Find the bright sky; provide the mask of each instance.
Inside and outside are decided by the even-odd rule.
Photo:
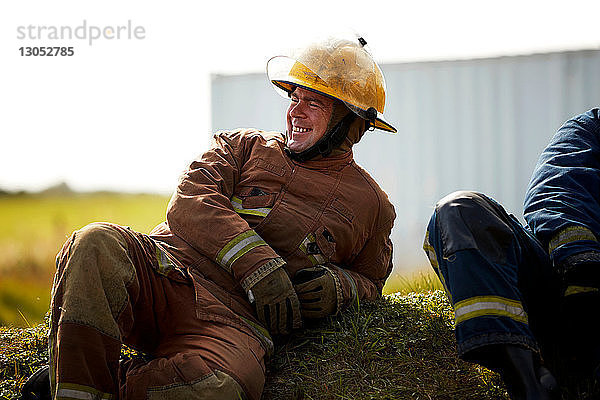
[[[416,1],[238,1],[33,1],[3,1],[0,5],[0,188],[14,190],[37,190],[62,181],[79,190],[105,189],[170,193],[174,188],[179,175],[191,159],[207,148],[210,128],[210,73],[261,72],[268,58],[319,34],[351,30],[361,33],[369,43],[376,59],[383,63],[420,60],[450,59],[600,47],[600,6],[597,1],[466,1],[462,0]],[[73,57],[24,57],[18,49],[22,46],[73,46]],[[38,38],[37,26],[78,28],[86,20],[87,39],[51,39],[50,28],[42,29],[43,40]],[[143,39],[126,39],[127,31],[121,29],[121,39],[99,39],[88,44],[92,26],[106,31],[110,37],[129,21]],[[28,34],[30,24],[34,38],[17,38]]]

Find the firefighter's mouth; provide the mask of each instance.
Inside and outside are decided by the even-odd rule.
[[[300,127],[294,126],[293,125],[292,130],[293,132],[298,133],[304,133],[312,131],[312,130],[313,129]]]

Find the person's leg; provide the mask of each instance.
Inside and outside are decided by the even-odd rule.
[[[160,333],[156,329],[156,317],[160,318],[165,302],[165,289],[173,280],[154,272],[158,265],[155,245],[147,236],[134,232],[127,228],[105,223],[95,223],[76,231],[67,242],[57,257],[57,269],[52,293],[51,316],[51,326],[49,338],[51,394],[56,398],[116,398],[118,391],[118,375],[121,346],[123,342],[134,345],[137,349],[150,351],[156,347]]]
[[[121,397],[128,399],[142,399],[155,400],[159,399],[182,400],[192,399],[201,400],[236,400],[241,399],[260,400],[265,380],[264,353],[257,339],[231,326],[214,322],[200,321],[194,334],[173,336],[165,342],[156,358],[147,363],[133,363],[129,366],[124,384],[121,388]]]
[[[242,398],[259,399],[264,385],[264,351],[256,338],[230,326],[202,320],[196,317],[196,293],[193,282],[166,261],[153,241],[146,236],[116,225],[102,223],[89,225],[73,234],[57,258],[58,268],[53,289],[50,341],[50,377],[53,396],[57,398],[118,398],[119,394],[129,399],[143,398],[232,399]],[[129,362],[127,379],[119,371],[119,359],[122,342],[153,357],[151,362]]]
[[[551,289],[534,289],[535,296],[527,291],[535,278],[538,286],[551,276],[547,257],[534,238],[529,235],[515,219],[507,214],[500,205],[483,195],[471,192],[456,192],[441,200],[437,205],[428,227],[424,247],[436,272],[443,284],[455,309],[456,334],[459,354],[462,358],[502,372],[508,387],[512,384],[518,386],[515,390],[519,393],[529,390],[522,385],[537,386],[537,382],[522,382],[540,373],[536,370],[540,360],[539,347],[534,332],[541,332],[537,319],[542,318],[541,297],[551,298]],[[534,297],[532,303],[527,302]]]
[[[568,257],[565,261],[557,266],[562,278],[561,297],[561,311],[560,316],[563,323],[560,327],[561,356],[566,361],[564,365],[570,377],[575,380],[592,378],[600,384],[600,320],[600,254],[593,252],[587,252]]]
[[[51,392],[55,398],[85,398],[93,395],[99,398],[112,398],[117,392],[117,373],[122,340],[121,331],[117,322],[125,310],[130,311],[128,305],[130,296],[135,299],[139,290],[134,266],[128,255],[128,246],[118,231],[106,224],[91,224],[74,233],[57,256],[57,270],[52,292],[51,317],[51,327],[49,339]]]
[[[178,289],[176,297],[172,295],[157,325],[156,329],[162,332],[161,341],[152,353],[154,359],[148,363],[144,362],[133,363],[128,367],[124,384],[121,388],[122,397],[129,399],[241,399],[259,400],[261,396],[265,380],[265,352],[257,338],[251,333],[225,323],[219,322],[217,316],[211,320],[197,317],[195,303],[205,306],[214,302],[215,307],[221,306],[208,290],[197,281],[195,289],[187,287]]]

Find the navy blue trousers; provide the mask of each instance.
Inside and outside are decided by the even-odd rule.
[[[524,228],[514,216],[508,214],[498,203],[482,194],[462,191],[453,193],[438,202],[427,229],[424,248],[434,269],[441,281],[455,310],[455,330],[459,356],[465,360],[479,361],[477,350],[489,345],[510,344],[523,346],[539,354],[540,349],[553,342],[553,334],[556,329],[556,318],[558,314],[559,285],[548,255],[530,231]]]

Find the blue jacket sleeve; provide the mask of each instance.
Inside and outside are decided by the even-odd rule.
[[[598,239],[600,232],[600,109],[595,108],[568,121],[559,129],[541,155],[535,169],[526,194],[524,208],[524,217],[531,230],[547,249],[555,264],[560,263],[568,257],[585,252],[600,252],[600,245]]]

